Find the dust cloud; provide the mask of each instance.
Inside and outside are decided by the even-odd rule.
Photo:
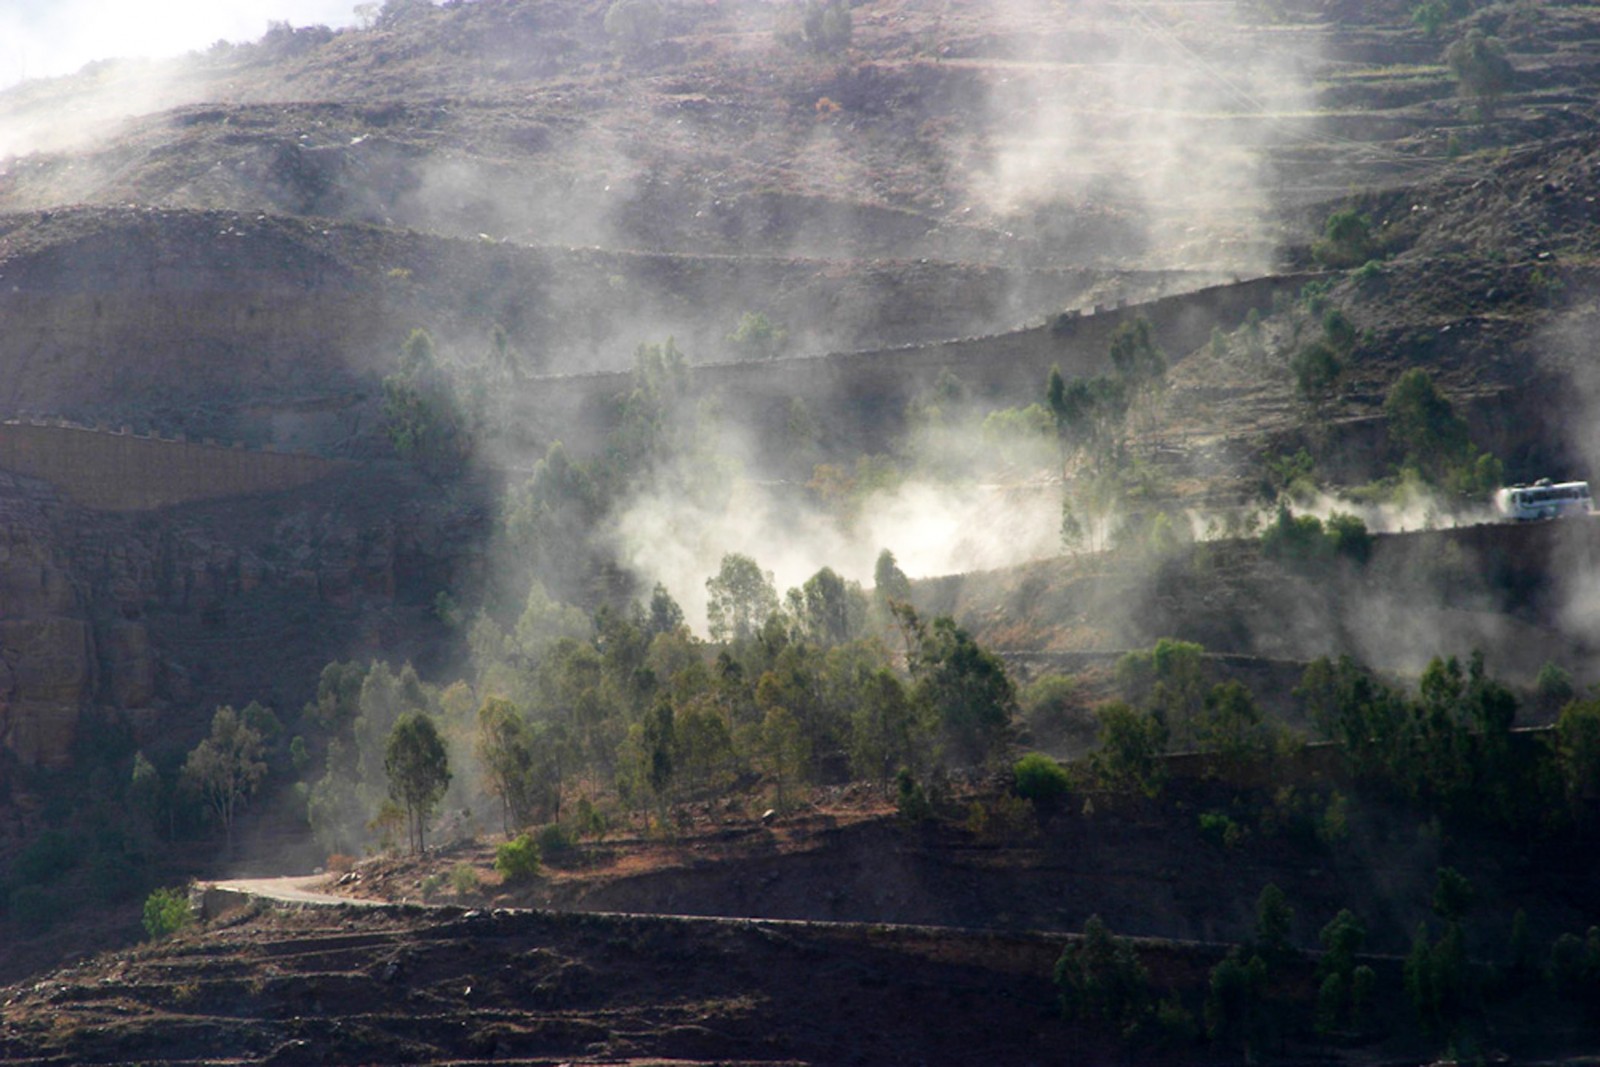
[[[1311,97],[1310,57],[1281,50],[1248,24],[1242,4],[1066,5],[1045,0],[1011,0],[996,7],[997,37],[1014,41],[1008,55],[1014,69],[991,88],[990,126],[995,132],[988,169],[973,177],[973,194],[998,213],[1026,219],[1052,207],[1115,215],[1143,233],[1143,248],[1116,249],[1164,267],[1204,267],[1260,274],[1270,267],[1277,247],[1272,228],[1272,171],[1264,150],[1270,142],[1300,135]]]

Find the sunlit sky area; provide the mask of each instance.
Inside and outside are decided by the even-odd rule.
[[[319,24],[335,27],[353,25],[355,0],[161,0],[155,3],[132,3],[127,0],[0,0],[0,87],[26,79],[70,74],[92,60],[119,57],[165,57],[205,48],[220,39],[237,42],[259,39],[273,21],[285,21],[296,27]]]

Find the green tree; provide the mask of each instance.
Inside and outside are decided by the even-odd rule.
[[[1027,753],[1014,764],[1012,773],[1014,788],[1018,795],[1039,805],[1050,804],[1067,795],[1071,788],[1071,779],[1066,769],[1057,761],[1042,753]]]
[[[1159,757],[1166,747],[1168,732],[1161,720],[1152,714],[1140,713],[1125,703],[1115,702],[1102,707],[1096,712],[1099,723],[1099,749],[1090,756],[1091,767],[1104,788],[1119,792],[1139,792],[1151,797],[1158,795],[1164,783],[1164,768]]]
[[[874,626],[881,632],[889,629],[893,621],[892,603],[909,604],[911,599],[911,584],[909,578],[899,566],[893,553],[887,547],[879,553],[874,568],[874,586],[872,596],[872,616]]]
[[[398,455],[438,469],[451,469],[465,459],[473,449],[471,423],[451,376],[438,365],[433,339],[426,330],[414,330],[402,347],[397,371],[383,379],[382,426]]]
[[[1327,340],[1316,340],[1299,349],[1291,359],[1290,367],[1299,397],[1318,412],[1335,396],[1344,367],[1338,351]]]
[[[653,588],[646,619],[646,628],[651,637],[661,634],[675,632],[686,622],[682,609],[663,584],[658,581]]]
[[[1325,222],[1322,238],[1312,245],[1312,255],[1322,265],[1334,268],[1347,268],[1359,266],[1372,258],[1375,248],[1370,229],[1370,221],[1352,207],[1331,213]]]
[[[140,750],[136,752],[129,781],[127,798],[130,811],[137,821],[138,831],[141,835],[153,834],[157,826],[166,792],[159,772]]]
[[[162,939],[192,924],[194,919],[186,890],[180,887],[172,888],[158,888],[150,893],[143,906],[143,926],[149,938],[153,941]]]
[[[1204,1008],[1207,1033],[1215,1041],[1240,1047],[1246,1062],[1251,1062],[1265,1035],[1269,1023],[1265,1002],[1268,973],[1267,964],[1258,954],[1247,957],[1236,947],[1211,971]]]
[[[977,644],[951,617],[938,616],[924,634],[915,667],[914,698],[935,714],[948,753],[971,766],[986,762],[1004,742],[1016,704],[1015,689],[1000,658]]]
[[[1115,667],[1116,679],[1130,702],[1146,709],[1163,723],[1172,736],[1187,741],[1205,698],[1203,648],[1200,644],[1171,638],[1161,638],[1149,649],[1129,652],[1120,658]]]
[[[843,644],[852,640],[865,624],[868,602],[858,583],[847,582],[829,567],[824,567],[804,583],[797,596],[791,593],[798,623],[808,638],[824,646]]]
[[[1456,414],[1452,405],[1439,391],[1427,371],[1421,368],[1413,368],[1400,376],[1390,389],[1384,405],[1391,436],[1404,450],[1408,460],[1426,473],[1437,473],[1467,450],[1470,444],[1466,425]]]
[[[1152,1007],[1149,975],[1130,941],[1113,935],[1098,915],[1092,915],[1086,922],[1081,936],[1065,948],[1055,964],[1053,975],[1065,1019],[1087,1022],[1121,1038],[1133,1037],[1147,1021]]]
[[[758,764],[775,788],[775,807],[786,810],[792,801],[794,791],[803,786],[811,752],[796,717],[783,707],[772,707],[755,731],[754,745]]]
[[[924,731],[903,683],[892,671],[883,667],[862,680],[850,730],[851,764],[856,774],[886,784],[900,767],[919,767],[922,761],[919,741]]]
[[[780,354],[787,343],[788,331],[780,325],[774,324],[764,312],[745,312],[734,331],[726,338],[744,357],[755,359],[770,359]]]
[[[1576,692],[1571,674],[1553,661],[1547,661],[1541,668],[1536,677],[1535,684],[1535,694],[1540,711],[1550,715],[1555,715],[1573,699]]]
[[[262,756],[264,747],[260,733],[249,727],[232,707],[224,705],[218,708],[213,716],[211,733],[189,753],[182,772],[185,782],[195,789],[209,808],[223,825],[227,850],[230,855],[233,849],[233,831],[238,813],[256,791],[268,770]]]
[[[1229,680],[1212,687],[1205,697],[1203,709],[1195,722],[1194,735],[1203,749],[1217,753],[1225,764],[1235,767],[1243,765],[1266,741],[1267,733],[1261,711],[1249,689],[1237,680]]]
[[[475,752],[485,775],[488,791],[500,800],[503,830],[509,836],[513,830],[528,825],[542,814],[551,813],[559,815],[559,762],[543,755],[538,733],[511,702],[501,698],[490,697],[479,709]]]
[[[1275,884],[1269,883],[1263,890],[1258,899],[1253,951],[1271,967],[1276,967],[1297,955],[1290,939],[1295,910],[1288,904],[1285,894]]]
[[[501,874],[506,884],[515,885],[531,881],[537,877],[541,870],[541,858],[539,846],[528,834],[524,833],[513,839],[497,845],[494,866],[496,871]]]
[[[730,553],[723,557],[718,574],[707,580],[709,633],[714,641],[744,641],[754,636],[768,617],[778,610],[778,601],[771,572],[763,572],[752,558],[738,553]]]
[[[1570,702],[1562,711],[1557,721],[1554,740],[1555,760],[1569,802],[1575,810],[1582,810],[1590,800],[1600,795],[1600,699]]]
[[[389,797],[404,809],[408,826],[408,843],[416,854],[424,852],[426,823],[444,794],[451,778],[445,746],[431,717],[421,712],[409,712],[397,719],[385,745],[384,769],[389,782]]]
[[[1120,325],[1114,330],[1110,341],[1109,356],[1114,370],[1121,379],[1135,389],[1161,379],[1167,371],[1166,356],[1155,339],[1154,328],[1149,319],[1141,315]]]
[[[1428,37],[1436,37],[1443,26],[1461,14],[1466,5],[1462,0],[1424,0],[1412,9],[1411,22],[1422,30]]]

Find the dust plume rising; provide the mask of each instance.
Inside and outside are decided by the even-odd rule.
[[[1310,98],[1306,36],[1290,47],[1251,24],[1241,4],[1071,4],[1042,0],[1008,0],[996,7],[997,37],[1013,42],[1005,54],[1013,68],[992,86],[990,166],[973,180],[973,194],[992,208],[1079,256],[1124,255],[1169,267],[1201,267],[1257,274],[1271,268],[1275,246],[1270,145],[1300,135]],[[1115,248],[1100,247],[1106,233],[1118,234]]]

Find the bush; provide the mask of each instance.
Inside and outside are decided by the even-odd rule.
[[[466,895],[477,892],[480,885],[480,880],[475,869],[467,863],[459,863],[451,870],[449,876],[449,882],[454,892],[458,895]]]
[[[933,818],[933,809],[924,789],[907,768],[901,768],[896,777],[896,800],[897,812],[901,819],[910,822],[924,822]]]
[[[143,926],[151,940],[159,940],[192,924],[194,917],[190,907],[186,890],[180,887],[170,888],[159,888],[150,893],[143,906]]]
[[[533,880],[541,871],[539,846],[527,833],[502,844],[496,848],[495,870],[502,875],[507,884],[517,884]]]
[[[1311,250],[1314,257],[1322,266],[1336,268],[1350,268],[1366,262],[1372,257],[1375,248],[1370,229],[1371,221],[1352,208],[1331,213],[1325,223],[1323,238],[1314,243]]]
[[[1032,808],[1027,801],[1019,797],[1002,793],[994,798],[989,804],[974,801],[969,810],[967,827],[978,839],[995,844],[1004,844],[1033,837],[1039,832]]]
[[[1372,537],[1363,520],[1356,516],[1344,513],[1334,513],[1325,524],[1325,530],[1332,551],[1335,555],[1347,557],[1358,563],[1365,563],[1370,557],[1372,546]]]
[[[1017,761],[1013,770],[1015,792],[1019,796],[1040,805],[1053,802],[1070,792],[1071,784],[1067,770],[1055,760],[1041,753],[1029,753]]]
[[[1235,848],[1242,844],[1248,831],[1225,813],[1217,812],[1204,812],[1197,817],[1201,835],[1213,844],[1230,849]]]
[[[539,856],[546,858],[555,857],[570,851],[576,843],[575,833],[558,823],[551,823],[541,828],[538,832],[535,842]]]
[[[1313,404],[1330,399],[1335,392],[1344,369],[1343,363],[1334,347],[1325,340],[1314,340],[1291,356],[1290,369],[1295,379],[1297,391],[1302,400]]]
[[[1356,516],[1343,513],[1333,514],[1326,525],[1313,515],[1294,516],[1285,504],[1280,504],[1275,518],[1262,533],[1261,550],[1265,557],[1291,563],[1306,564],[1342,556],[1362,565],[1371,557],[1372,538],[1363,520]]]

